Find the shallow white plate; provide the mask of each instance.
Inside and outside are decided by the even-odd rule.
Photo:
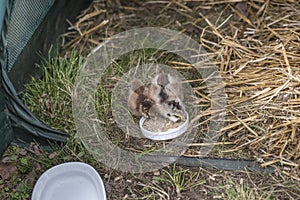
[[[84,163],[78,162],[70,162],[68,163],[64,163],[53,167],[47,170],[38,180],[34,187],[31,200],[106,200],[105,189],[101,178],[95,169],[89,165]]]
[[[143,125],[146,119],[143,117],[140,119],[139,124],[142,134],[147,138],[153,140],[168,140],[173,139],[180,136],[181,135],[185,132],[187,131],[189,123],[189,117],[187,111],[186,114],[186,120],[183,124],[176,128],[167,130],[168,131],[160,132],[154,132],[147,130],[143,127]]]

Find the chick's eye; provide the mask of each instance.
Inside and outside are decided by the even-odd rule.
[[[178,103],[176,106],[177,109],[180,110],[182,109],[181,105]]]
[[[179,110],[181,109],[181,106],[179,102],[175,101],[173,103],[173,107]]]
[[[167,113],[167,116],[170,117],[172,115],[169,113]]]

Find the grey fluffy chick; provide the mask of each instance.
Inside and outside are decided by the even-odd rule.
[[[180,79],[176,77],[169,74],[164,73],[160,73],[153,78],[151,85],[149,89],[149,97],[154,100],[155,104],[150,108],[149,113],[150,116],[155,116],[158,114],[163,117],[168,119],[173,122],[185,121],[185,108],[182,102],[184,97],[183,89],[182,84]]]

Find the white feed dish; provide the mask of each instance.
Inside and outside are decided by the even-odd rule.
[[[106,200],[106,195],[104,186],[100,176],[94,168],[87,164],[79,162],[70,162],[68,163],[64,163],[53,167],[47,170],[38,180],[34,187],[32,195],[31,200]]]
[[[139,122],[139,124],[142,134],[147,138],[153,140],[168,140],[173,139],[180,136],[181,135],[185,132],[187,131],[189,124],[189,117],[187,112],[186,115],[186,119],[184,123],[183,123],[179,126],[175,128],[173,128],[163,132],[154,132],[147,130],[143,127],[144,121],[145,123],[146,118],[142,117]]]

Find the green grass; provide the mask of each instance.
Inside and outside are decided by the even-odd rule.
[[[196,172],[192,172],[188,169],[181,169],[175,165],[173,165],[173,167],[167,170],[163,170],[164,178],[158,178],[157,176],[157,179],[163,181],[163,182],[167,182],[173,186],[178,196],[182,191],[186,191],[190,189],[193,189],[200,185],[205,184],[205,181],[198,177],[198,173]]]
[[[275,199],[272,191],[265,192],[260,188],[252,188],[246,183],[238,182],[236,181],[238,180],[233,180],[229,177],[227,177],[226,184],[217,187],[217,191],[218,190],[222,192],[218,194],[215,195],[215,199],[219,199],[238,200],[242,199],[249,200],[270,200]]]
[[[83,60],[74,50],[69,57],[57,56],[51,59],[45,60],[41,66],[39,66],[42,72],[42,79],[37,79],[33,77],[29,83],[25,85],[25,91],[22,95],[22,98],[26,106],[37,116],[48,125],[52,127],[67,133],[74,133],[74,128],[72,112],[72,101],[71,97],[73,86],[78,70],[82,63]]]
[[[18,186],[18,188],[8,187],[10,186],[4,186],[4,188],[2,188],[2,194],[0,195],[1,199],[18,200],[20,200],[29,199],[32,189],[32,185],[28,184],[27,181],[28,180],[22,180],[22,179],[15,176],[10,180],[10,185],[13,186]],[[4,183],[5,182],[0,182],[0,188]]]

